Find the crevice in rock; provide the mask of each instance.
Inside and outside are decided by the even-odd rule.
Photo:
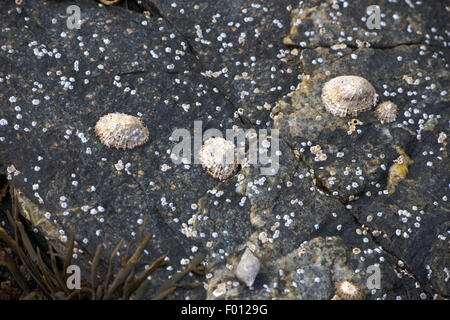
[[[147,70],[136,70],[138,71],[133,71],[121,73],[116,74],[120,76],[129,75],[140,75],[144,74],[148,72]]]

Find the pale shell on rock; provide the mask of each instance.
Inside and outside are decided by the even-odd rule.
[[[140,118],[122,113],[109,113],[109,114],[102,116],[95,125],[95,131],[102,144],[107,145],[105,146],[120,149],[131,149],[144,144],[149,139],[149,132],[144,122]]]
[[[364,295],[360,288],[355,284],[349,281],[345,280],[344,281],[340,281],[336,283],[335,284],[335,293],[339,300],[359,300],[363,299]]]
[[[376,104],[378,96],[373,86],[363,77],[349,75],[351,76],[341,76],[333,78],[324,84],[321,97],[326,110],[335,115],[341,117],[356,117],[359,113],[367,111],[371,109]]]
[[[398,108],[396,104],[390,101],[386,101],[378,105],[374,112],[376,116],[379,121],[389,123],[395,121],[397,116],[398,110]]]
[[[260,262],[258,258],[253,254],[249,248],[246,249],[234,271],[235,275],[237,279],[246,284],[247,287],[251,287],[253,285],[256,278],[259,272],[260,268]]]
[[[216,137],[206,140],[200,150],[199,154],[201,163],[204,169],[215,178],[222,180],[225,180],[231,177],[237,173],[239,166],[236,160],[235,149],[233,142],[232,142],[220,137]]]

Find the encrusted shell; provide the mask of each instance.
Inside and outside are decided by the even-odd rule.
[[[378,96],[373,86],[364,78],[357,76],[339,76],[330,80],[323,86],[321,98],[326,110],[335,115],[341,117],[355,117],[360,113],[371,109],[376,104]]]
[[[358,286],[351,282],[346,280],[342,281],[340,281],[336,283],[335,284],[335,293],[338,299],[343,300],[359,300],[363,299],[364,296],[361,290]]]
[[[374,112],[379,121],[389,123],[395,121],[397,116],[398,110],[398,108],[396,104],[390,101],[386,101],[378,105]]]
[[[144,122],[140,118],[122,113],[110,113],[100,118],[95,126],[95,131],[101,142],[108,147],[112,147],[118,149],[130,149],[144,144],[149,139],[149,132]]]
[[[238,164],[235,158],[235,147],[233,143],[220,137],[213,138],[210,138],[204,142],[199,154],[201,163],[204,169],[215,178],[222,180],[225,180],[235,175],[238,170]]]

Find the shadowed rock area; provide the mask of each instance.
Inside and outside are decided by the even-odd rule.
[[[134,248],[141,228],[152,235],[143,260],[150,261],[169,251],[168,266],[153,273],[149,296],[190,262],[198,252],[205,253],[205,277],[189,272],[187,282],[202,281],[202,286],[192,290],[177,289],[172,296],[177,299],[335,299],[335,283],[346,279],[359,287],[365,299],[449,299],[450,262],[449,247],[450,228],[448,138],[450,131],[448,21],[450,3],[443,1],[380,1],[381,29],[368,30],[366,9],[372,1],[250,1],[137,1],[128,9],[117,6],[105,6],[91,0],[69,1],[2,1],[0,5],[0,171],[18,191],[20,212],[60,253],[65,251],[70,233],[75,232],[77,253],[73,258],[87,269],[100,243],[104,248],[101,258],[104,268],[116,244],[124,238],[124,248]],[[194,121],[202,121],[202,130],[239,128],[250,130],[268,129],[266,147],[275,143],[271,129],[279,130],[278,170],[272,175],[261,174],[262,164],[242,166],[236,175],[224,181],[212,178],[199,164],[174,164],[170,155],[177,142],[170,138],[175,129],[186,129],[194,136]],[[331,78],[343,75],[357,75],[369,80],[378,94],[378,103],[390,100],[398,106],[396,121],[381,124],[372,110],[359,114],[355,119],[339,118],[326,111],[320,98],[323,85]],[[149,129],[149,140],[142,146],[127,150],[108,149],[96,136],[94,127],[99,118],[114,111],[140,117]],[[259,272],[250,288],[236,278],[235,270],[246,249],[260,262]],[[66,8],[73,3],[81,7],[81,29],[68,29]],[[369,286],[375,269],[380,271],[379,289]],[[318,160],[316,145],[326,157]]]

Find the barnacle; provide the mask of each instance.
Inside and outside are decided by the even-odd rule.
[[[327,155],[324,153],[319,153],[321,154],[317,154],[315,158],[315,161],[323,161],[327,160]]]
[[[355,119],[351,119],[348,123],[349,126],[356,126],[361,124],[361,121],[359,119],[353,118]]]
[[[356,126],[357,126],[361,124],[361,121],[359,119],[353,118],[355,119],[352,119],[348,122],[349,130],[350,131],[352,132],[356,130]]]
[[[377,95],[373,86],[364,78],[357,76],[340,76],[330,80],[323,86],[321,98],[326,110],[335,115],[341,117],[355,117],[360,113],[371,109],[376,103],[378,95]]]
[[[225,180],[233,176],[238,170],[238,164],[235,158],[235,147],[233,143],[220,137],[216,137],[207,139],[200,150],[200,160],[203,168],[215,178],[222,180]]]
[[[378,120],[379,120],[383,123],[384,122],[389,123],[395,121],[397,116],[398,110],[397,105],[394,103],[390,101],[386,101],[378,105],[374,112]]]
[[[321,147],[320,145],[317,145],[310,147],[310,151],[315,154],[320,154],[321,152]]]
[[[336,299],[339,300],[359,300],[363,299],[363,294],[361,290],[358,286],[351,282],[346,280],[342,281],[340,281],[336,283],[335,284],[335,289]]]
[[[101,142],[108,147],[112,147],[118,149],[130,149],[142,145],[148,140],[149,132],[145,124],[140,118],[122,113],[110,113],[100,118],[95,126],[95,131]]]
[[[315,161],[325,161],[327,159],[327,155],[324,153],[323,152],[320,145],[318,145],[310,147],[310,151],[314,154],[315,154]]]
[[[7,180],[12,180],[12,177],[15,176],[19,175],[21,172],[15,168],[15,167],[13,164],[7,167]]]
[[[438,137],[438,143],[443,144],[447,138],[447,136],[444,132],[440,132],[440,133]]]

